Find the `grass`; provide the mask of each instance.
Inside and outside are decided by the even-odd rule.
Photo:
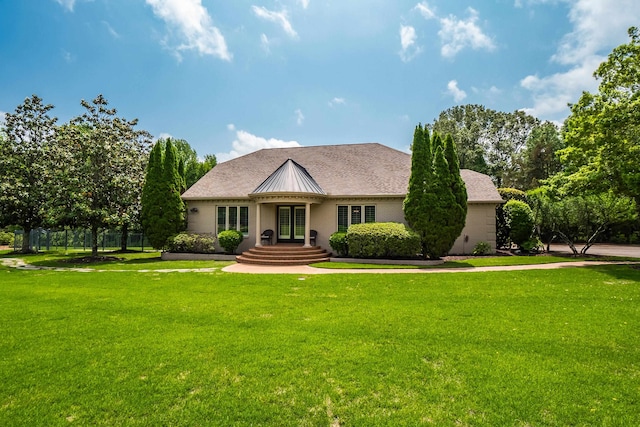
[[[456,261],[447,261],[442,264],[436,265],[419,266],[413,265],[389,264],[356,263],[342,262],[326,262],[313,264],[313,267],[321,268],[338,269],[413,269],[417,268],[421,269],[442,268],[463,268],[493,266],[506,266],[519,265],[544,264],[561,262],[582,261],[596,258],[578,258],[559,256],[546,255],[544,256],[505,256],[483,257],[470,258]]]
[[[31,265],[43,267],[64,268],[86,268],[98,270],[126,270],[130,271],[147,270],[182,269],[221,268],[232,263],[231,262],[215,261],[161,261],[160,251],[122,253],[114,252],[99,252],[99,256],[118,257],[119,261],[107,261],[86,263],[78,260],[91,254],[90,252],[76,251],[65,252],[61,251],[46,251],[31,255],[11,254],[7,251],[3,257],[8,258],[19,258]]]
[[[413,275],[345,274],[304,276],[203,273],[21,271],[0,266],[0,425],[22,426],[113,425],[152,426],[159,425],[308,426],[601,425],[616,426],[639,425],[640,385],[640,271],[625,265],[536,271]]]

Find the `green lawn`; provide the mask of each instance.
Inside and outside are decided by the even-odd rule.
[[[175,425],[266,426],[451,426],[464,425],[503,426],[579,425],[628,426],[640,424],[640,271],[627,265],[538,271],[410,275],[342,274],[305,276],[204,273],[22,271],[0,267],[0,426],[128,425],[139,426]]]

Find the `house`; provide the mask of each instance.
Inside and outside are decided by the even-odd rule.
[[[338,230],[345,230],[351,224],[365,222],[405,222],[402,206],[408,186],[411,164],[411,155],[377,143],[265,149],[219,164],[183,194],[188,213],[188,231],[196,233],[215,233],[232,228],[242,232],[246,238],[238,249],[242,251],[268,243],[261,239],[262,232],[269,229],[274,231],[273,242],[297,242],[305,246],[311,246],[311,230],[317,231],[316,244],[330,250],[329,236]],[[451,251],[452,255],[470,253],[478,242],[488,242],[495,250],[495,207],[503,201],[489,176],[469,170],[460,170],[468,192],[468,211],[466,225]]]

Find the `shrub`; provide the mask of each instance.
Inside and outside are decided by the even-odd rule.
[[[496,246],[499,248],[504,248],[509,246],[511,242],[509,240],[509,228],[507,222],[506,214],[504,209],[506,204],[502,204],[496,207]],[[523,191],[513,188],[498,188],[498,191],[502,199],[508,202],[511,200],[517,200],[529,204],[527,193]]]
[[[479,256],[486,255],[491,253],[492,249],[491,245],[487,242],[481,241],[476,244],[472,252],[473,256]]]
[[[526,252],[539,252],[542,248],[543,250],[544,246],[540,239],[534,236],[526,241],[521,245],[522,250]]]
[[[215,246],[216,238],[211,234],[194,234],[184,232],[186,233],[180,233],[168,239],[168,249],[170,252],[185,253],[215,253]]]
[[[526,203],[518,200],[511,200],[504,205],[504,209],[506,221],[509,231],[509,239],[520,247],[529,240],[533,233],[534,225],[535,225],[532,210]]]
[[[236,230],[224,230],[217,235],[219,244],[223,247],[226,253],[230,254],[234,254],[237,248],[241,243],[244,237],[242,233]]]
[[[6,230],[0,230],[0,245],[5,246],[12,246],[14,242],[14,233]]]
[[[346,256],[348,253],[347,232],[335,232],[330,236],[329,241],[331,248],[340,256]]]
[[[421,240],[418,234],[406,228],[405,225],[398,223],[367,223],[365,224],[355,224],[350,226],[347,232],[348,254],[353,257],[362,258],[408,258],[415,257],[421,252]]]

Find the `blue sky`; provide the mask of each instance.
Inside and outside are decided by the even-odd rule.
[[[594,91],[598,86],[591,74],[613,47],[628,41],[627,27],[640,25],[640,2],[634,0],[278,0],[7,0],[0,2],[0,114],[11,111],[32,93],[57,107],[52,111],[61,124],[82,113],[81,99],[91,100],[100,93],[127,119],[139,118],[139,126],[156,137],[170,136],[187,140],[200,156],[215,154],[220,162],[264,147],[378,142],[402,150],[408,149],[416,123],[431,123],[441,111],[459,104],[481,104],[498,111],[524,110],[541,119],[561,122],[568,114],[567,102],[576,102],[583,90]]]

